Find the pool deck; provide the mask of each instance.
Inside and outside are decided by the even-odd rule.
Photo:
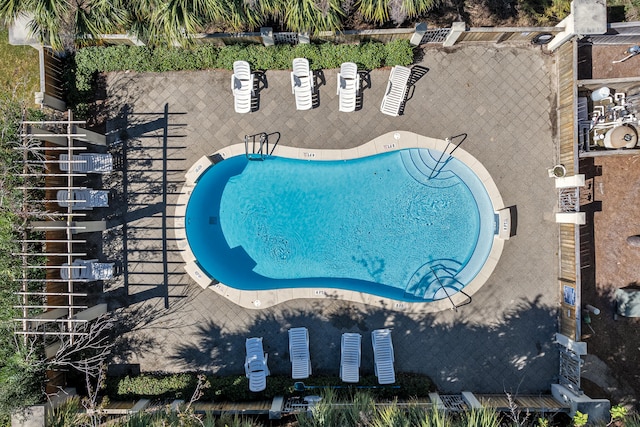
[[[105,300],[127,317],[134,330],[122,335],[117,362],[139,364],[141,371],[208,371],[221,374],[243,374],[245,337],[263,336],[272,374],[290,374],[286,329],[305,325],[309,330],[313,373],[339,373],[341,333],[357,332],[363,335],[361,374],[374,372],[370,331],[385,327],[392,328],[397,371],[428,374],[443,392],[471,391],[486,393],[518,392],[524,393],[547,392],[558,372],[558,354],[552,340],[557,328],[558,229],[553,214],[557,202],[555,188],[546,170],[555,164],[555,59],[530,46],[466,45],[448,49],[425,48],[419,63],[423,74],[410,90],[403,116],[384,116],[379,110],[390,69],[373,70],[364,77],[362,108],[352,113],[339,112],[335,84],[337,70],[324,70],[318,77],[317,109],[296,112],[288,71],[269,71],[262,75],[258,91],[259,109],[249,114],[235,114],[229,86],[230,71],[209,71],[153,74],[113,73],[106,77],[108,130],[113,140],[122,140],[111,149],[119,155],[121,169],[102,180],[105,188],[113,188],[114,202],[107,212],[108,230],[103,235],[103,258],[119,262],[123,274],[105,284]],[[481,162],[493,178],[506,206],[516,206],[518,233],[505,243],[501,257],[488,281],[474,295],[471,303],[455,311],[402,313],[380,307],[331,299],[292,300],[263,310],[244,309],[212,291],[202,289],[185,272],[172,223],[187,170],[201,157],[243,140],[245,134],[279,133],[281,144],[308,149],[351,149],[396,129],[440,139],[466,132],[469,136],[462,147]]]

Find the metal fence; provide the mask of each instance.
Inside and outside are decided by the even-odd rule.
[[[195,35],[192,40],[199,44],[213,44],[221,46],[240,43],[249,44],[288,44],[329,42],[339,44],[354,44],[372,41],[386,43],[396,40],[411,40],[415,45],[430,44],[441,44],[445,42],[452,32],[452,28],[431,28],[425,30],[426,26],[422,24],[414,28],[407,28],[363,30],[326,31],[315,34],[305,34],[293,32],[272,32],[271,28],[265,27],[259,32],[231,33],[206,33]],[[538,35],[547,33],[556,34],[562,30],[558,27],[496,27],[486,28],[466,28],[458,34],[455,43],[468,42],[502,43],[506,42],[529,43]],[[145,42],[132,36],[120,34],[106,34],[99,37],[101,42],[107,44],[118,44],[143,45]]]
[[[298,33],[292,32],[282,32],[273,34],[275,44],[289,44],[294,45],[299,43],[299,37]]]
[[[565,386],[577,394],[581,394],[580,385],[580,374],[582,361],[579,355],[563,347],[560,351],[560,361],[559,372],[560,384]]]
[[[422,37],[420,44],[437,43],[443,43],[451,32],[451,28],[439,28],[435,29],[431,29],[427,30],[425,34]]]

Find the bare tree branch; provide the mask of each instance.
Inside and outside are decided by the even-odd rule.
[[[65,336],[61,338],[61,345],[56,354],[48,363],[51,369],[73,368],[94,378],[99,376],[102,368],[111,352],[113,347],[113,343],[110,333],[116,322],[112,315],[106,314],[101,316],[94,321],[81,324],[74,324],[74,332],[83,333],[86,335]]]

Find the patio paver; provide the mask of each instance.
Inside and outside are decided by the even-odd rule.
[[[339,373],[340,337],[344,331],[363,334],[361,374],[374,372],[370,330],[386,327],[393,328],[397,372],[419,372],[431,376],[441,390],[448,392],[467,390],[486,393],[547,391],[558,371],[558,356],[552,339],[557,327],[557,227],[552,219],[557,194],[546,170],[554,164],[555,73],[553,59],[533,47],[465,45],[449,49],[427,48],[418,65],[429,69],[410,91],[403,116],[390,118],[378,111],[390,69],[373,70],[367,75],[371,85],[364,88],[362,108],[352,113],[339,113],[335,84],[337,70],[324,70],[319,81],[319,107],[309,111],[296,111],[287,71],[266,71],[268,86],[259,88],[259,109],[249,114],[235,114],[228,84],[230,71],[175,72],[158,74],[112,73],[107,76],[110,133],[128,138],[123,144],[127,174],[116,173],[105,183],[117,191],[121,201],[110,217],[104,245],[106,258],[120,260],[127,274],[111,284],[107,294],[112,306],[134,315],[140,326],[123,337],[130,346],[117,361],[140,364],[142,371],[206,370],[221,374],[243,374],[244,339],[250,336],[263,336],[272,374],[287,374],[290,368],[286,332],[289,327],[304,326],[309,329],[313,373]],[[482,162],[493,177],[507,206],[517,206],[518,234],[508,241],[493,276],[473,297],[472,303],[454,312],[408,315],[374,307],[337,301],[296,300],[263,310],[246,310],[195,284],[184,272],[173,234],[173,213],[185,171],[202,156],[230,144],[241,142],[245,134],[279,132],[284,145],[314,148],[351,148],[397,128],[440,139],[466,132],[469,136],[463,147]],[[166,107],[168,122],[163,119]]]

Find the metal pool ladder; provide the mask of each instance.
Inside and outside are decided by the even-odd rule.
[[[265,131],[260,133],[251,135],[245,135],[244,139],[246,156],[248,160],[257,160],[262,161],[268,153],[268,135]]]

